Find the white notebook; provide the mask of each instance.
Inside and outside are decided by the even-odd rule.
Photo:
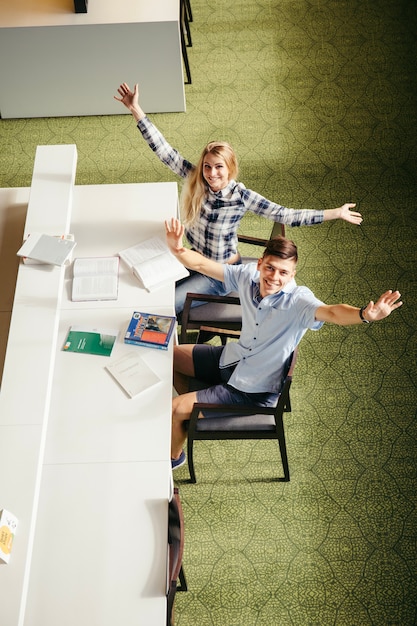
[[[161,382],[160,378],[153,370],[141,357],[136,351],[129,351],[121,357],[105,367],[113,377],[130,398],[131,398]]]
[[[41,263],[50,264],[60,266],[64,265],[69,258],[77,242],[66,238],[39,233],[31,233],[18,251],[16,255],[26,258],[32,259]]]

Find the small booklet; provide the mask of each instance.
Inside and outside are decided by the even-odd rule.
[[[0,512],[0,564],[6,564],[9,562],[14,538],[18,524],[18,519],[10,512],[3,508]]]
[[[110,300],[116,300],[118,295],[118,279],[119,257],[116,256],[112,257],[102,257],[80,258],[75,259],[73,265],[72,300],[77,301]]]
[[[154,237],[119,252],[119,256],[133,272],[145,289],[151,292],[176,281],[189,276],[189,272],[170,251],[165,242],[160,237]]]
[[[24,264],[29,265],[43,265],[46,264],[42,261],[36,260],[33,258],[26,257],[22,257],[22,260]],[[64,234],[62,235],[55,235],[54,237],[67,240],[74,242],[74,235],[72,234]],[[72,255],[72,251],[71,253],[67,259],[64,263],[64,265],[66,265],[70,264]]]
[[[115,342],[117,338],[119,331],[115,329],[108,329],[88,328],[80,326],[71,326],[64,345],[63,350],[69,352],[78,352],[106,356],[110,356]]]
[[[132,398],[162,381],[159,377],[135,351],[127,353],[115,361],[105,367],[130,398]]]
[[[167,316],[155,314],[139,312],[134,312],[125,335],[124,343],[147,347],[157,348],[167,350],[171,336],[176,325],[176,318],[172,316]]]
[[[30,259],[41,263],[62,266],[67,262],[76,244],[74,240],[68,236],[56,236],[39,233],[31,233],[16,254],[24,259]]]

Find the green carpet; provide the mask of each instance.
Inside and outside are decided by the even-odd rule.
[[[186,466],[176,472],[185,514],[186,545],[184,563],[190,591],[176,595],[176,626],[411,626],[416,624],[417,541],[416,316],[416,240],[417,155],[416,6],[411,0],[250,0],[191,1],[194,15],[192,26],[193,46],[189,51],[193,85],[186,85],[187,113],[151,115],[174,146],[194,161],[208,139],[226,139],[234,145],[240,158],[240,179],[248,186],[290,207],[331,208],[355,200],[365,219],[361,228],[335,222],[312,228],[287,229],[300,248],[298,283],[308,285],[327,303],[344,301],[360,306],[390,287],[402,292],[405,306],[382,323],[345,328],[326,326],[318,333],[309,332],[302,342],[292,390],[292,412],[286,420],[291,483],[273,482],[281,470],[276,446],[271,442],[196,443],[197,485],[189,484]],[[37,144],[77,143],[78,155],[77,184],[175,180],[141,141],[131,116],[0,121],[0,185],[29,186]],[[247,216],[242,229],[250,234],[268,233],[270,222]],[[120,81],[140,81],[140,58],[137,77],[120,76]],[[111,99],[118,85],[109,85]]]

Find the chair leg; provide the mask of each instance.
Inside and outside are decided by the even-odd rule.
[[[181,26],[181,31],[180,35],[181,39],[181,43],[183,59],[186,71],[187,80],[186,84],[190,84],[192,83],[191,79],[191,75],[189,62],[188,57],[185,40],[184,33],[182,28]]]
[[[188,591],[188,588],[184,570],[182,564],[179,573],[179,578],[180,584],[181,585],[177,586],[177,591],[180,592],[184,592]]]
[[[190,23],[188,10],[187,5],[187,0],[180,0],[180,7],[181,25],[181,29],[186,32],[187,38],[187,47],[191,47],[192,43],[191,32],[189,23]]]
[[[191,33],[187,11],[186,9],[184,12],[184,24],[187,37],[187,45],[188,47],[192,47],[192,40]]]
[[[190,0],[185,0],[185,4],[187,12],[189,22],[193,22],[193,16],[192,11],[191,4]]]
[[[188,467],[190,475],[190,482],[195,484],[197,482],[196,479],[195,471],[194,467],[193,450],[193,438],[188,435],[187,451],[187,455]]]
[[[166,622],[167,626],[173,626],[173,611],[175,596],[177,588],[176,581],[172,581],[170,587],[169,592],[167,598],[167,615]]]
[[[277,423],[278,439],[279,446],[283,468],[284,473],[284,477],[282,480],[286,482],[290,481],[290,476],[287,452],[283,422],[282,415]]]

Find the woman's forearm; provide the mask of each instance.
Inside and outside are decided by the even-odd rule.
[[[131,110],[130,111],[136,122],[140,121],[142,119],[146,116],[146,114],[138,104],[127,107]]]
[[[341,216],[341,208],[336,208],[334,209],[327,209],[323,211],[323,221],[328,221],[336,219],[339,219]]]

